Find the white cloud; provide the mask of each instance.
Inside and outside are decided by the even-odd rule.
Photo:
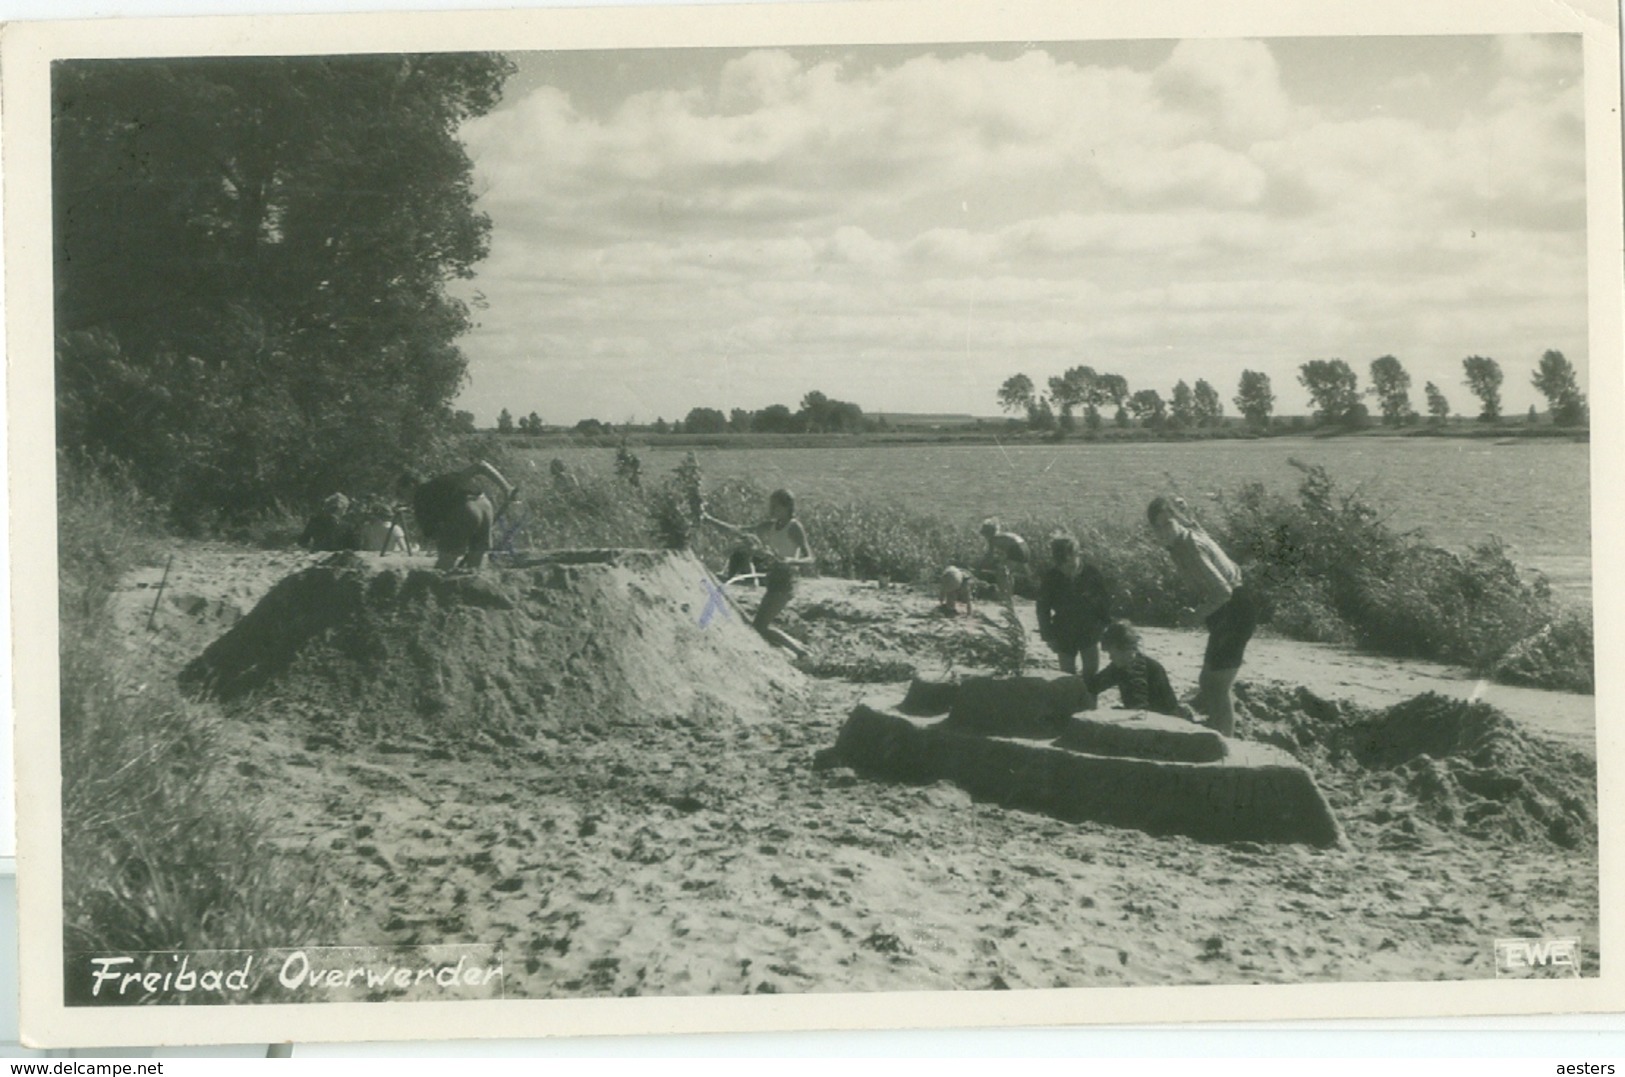
[[[1432,354],[1447,365],[1469,350],[1558,346],[1578,361],[1584,354],[1583,182],[1577,49],[1558,39],[1505,39],[1490,93],[1453,111],[1412,108],[1386,119],[1352,106],[1336,121],[1294,101],[1271,42],[1185,41],[1150,68],[1083,61],[1057,47],[1003,56],[969,51],[876,62],[859,47],[840,58],[772,49],[695,62],[693,80],[589,106],[563,86],[542,86],[467,129],[494,232],[492,255],[475,283],[490,299],[467,349],[474,358],[472,397],[491,398],[530,361],[555,390],[590,363],[630,384],[592,388],[601,417],[618,419],[633,397],[670,417],[701,401],[683,399],[716,363],[753,363],[747,384],[789,402],[812,384],[875,409],[905,406],[899,399],[864,400],[851,384],[894,393],[895,371],[937,360],[994,385],[1019,368],[1038,376],[1070,355],[1088,354],[1098,368],[1177,369],[1221,383],[1261,356]],[[1397,84],[1420,96],[1448,73],[1388,71],[1367,81],[1371,100],[1389,100]],[[981,397],[906,405],[985,411]],[[1360,86],[1354,51],[1343,83]]]

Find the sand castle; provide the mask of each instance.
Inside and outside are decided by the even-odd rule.
[[[1161,834],[1182,834],[1202,840],[1301,843],[1324,847],[1344,844],[1341,828],[1309,772],[1280,747],[1232,740],[1185,720],[1141,711],[1081,711],[1087,701],[1078,678],[1055,675],[1003,678],[975,677],[956,683],[914,680],[900,704],[888,705],[890,697],[875,697],[855,707],[823,764],[844,764],[869,775],[909,781],[951,780],[973,794],[1007,806],[1029,808],[1070,820],[1089,820]]]

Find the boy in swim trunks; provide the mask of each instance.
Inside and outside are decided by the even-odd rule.
[[[807,650],[772,624],[788,604],[793,594],[796,571],[815,563],[805,529],[795,517],[795,499],[787,489],[777,489],[769,496],[769,517],[748,529],[729,524],[702,512],[701,518],[752,543],[756,559],[766,562],[766,591],[753,621],[753,627],[768,641],[800,655]]]

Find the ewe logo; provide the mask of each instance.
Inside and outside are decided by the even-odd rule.
[[[1498,939],[1494,941],[1497,978],[1513,977],[1532,978],[1579,977],[1581,963],[1580,942],[1578,938],[1517,938],[1513,939]]]

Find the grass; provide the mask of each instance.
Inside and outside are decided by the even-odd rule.
[[[120,663],[107,600],[122,574],[154,559],[162,538],[159,507],[135,493],[127,475],[88,460],[59,460],[61,756],[65,953],[194,950],[283,946],[332,937],[336,905],[306,860],[268,851],[264,830],[230,782],[221,747],[218,710],[183,699],[168,680],[138,681]],[[84,977],[70,976],[69,1003],[86,1001]]]

